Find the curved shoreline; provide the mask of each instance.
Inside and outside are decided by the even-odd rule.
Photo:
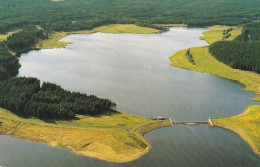
[[[208,45],[203,47],[198,47],[190,48],[190,51],[194,59],[196,64],[191,64],[185,56],[186,50],[179,51],[174,55],[170,57],[171,62],[172,61],[171,65],[177,67],[198,72],[207,73],[238,82],[245,86],[245,90],[255,92],[257,96],[251,100],[260,101],[260,75],[253,72],[234,69],[216,60],[213,56],[209,54],[208,49]],[[227,118],[213,118],[211,119],[214,125],[214,126],[227,129],[237,134],[246,141],[256,154],[260,155],[260,145],[254,144],[252,143],[260,143],[260,127],[259,123],[251,124],[251,122],[247,122],[246,119],[254,119],[256,115],[260,113],[260,105],[258,105],[254,111],[254,114],[248,118],[246,117],[244,113],[240,114],[240,115]],[[216,29],[212,29],[203,33],[204,36],[200,38],[206,41],[210,44],[221,39],[221,34],[223,30],[219,31],[220,26]],[[246,136],[244,131],[247,127],[246,126],[242,127],[238,124],[250,125],[256,127],[248,131]],[[234,39],[239,33],[235,32],[233,37],[230,39]],[[224,122],[228,119],[233,119],[234,122]],[[246,113],[250,108],[254,108],[256,106],[251,106],[244,112]],[[256,119],[259,121],[260,117]]]
[[[79,120],[65,121],[58,121],[58,124],[53,124],[47,123],[41,120],[29,118],[30,119],[24,119],[17,116],[6,110],[0,109],[0,132],[5,135],[13,136],[24,140],[46,144],[51,146],[64,148],[73,152],[74,153],[104,160],[114,162],[127,162],[132,161],[147,153],[151,147],[144,137],[144,134],[134,131],[130,131],[137,126],[143,127],[147,130],[146,133],[155,129],[167,126],[172,126],[169,122],[162,124],[163,121],[154,121],[154,120],[117,112],[117,114],[110,116],[93,117],[81,116],[79,114]],[[67,33],[68,32],[58,32],[54,34],[47,40],[40,41],[37,45],[35,49],[50,48],[58,48],[67,47],[65,46],[71,43],[58,41],[70,34],[90,34],[95,32],[116,33],[134,33],[143,34],[158,33],[159,30],[151,28],[137,26],[135,25],[124,25],[118,24],[116,25],[111,25],[98,27],[93,30],[80,31]],[[114,116],[116,115],[123,115],[121,116]],[[153,126],[150,126],[151,122]]]
[[[214,124],[213,127],[217,127],[220,128],[225,129],[235,134],[245,141],[250,147],[253,151],[254,153],[260,156],[260,151],[255,148],[250,141],[244,134],[239,132],[239,130],[237,130],[234,128],[229,128],[222,125],[220,125],[216,124],[213,120]],[[219,119],[221,119],[220,117]]]
[[[11,136],[28,141],[46,144],[50,146],[64,148],[72,152],[77,154],[108,161],[121,163],[135,160],[148,153],[151,147],[144,137],[144,134],[156,129],[164,127],[172,127],[170,120],[157,121],[150,119],[130,115],[123,113],[119,113],[112,116],[103,116],[98,118],[82,116],[78,116],[79,120],[69,121],[58,121],[54,123],[47,123],[41,120],[32,118],[28,119],[24,119],[17,116],[6,110],[0,109],[0,130],[1,134]],[[111,119],[115,121],[109,125],[105,126]],[[87,121],[90,125],[85,125]],[[125,125],[122,124],[123,121]]]
[[[260,128],[257,128],[257,124],[259,124],[260,114],[260,105],[256,106],[251,106],[246,109],[243,113],[236,116],[229,117],[225,118],[212,118],[215,127],[223,128],[228,130],[231,131],[236,134],[241,138],[251,147],[254,152],[260,156]]]
[[[37,49],[46,49],[63,48],[67,46],[69,44],[71,44],[71,42],[67,41],[59,41],[69,35],[74,34],[92,34],[97,32],[106,33],[118,34],[121,33],[141,34],[151,34],[158,33],[161,31],[160,30],[152,28],[145,27],[141,27],[133,24],[111,24],[109,25],[97,27],[92,30],[86,30],[67,32],[56,32],[49,37],[51,38],[42,41],[37,45]]]
[[[260,103],[260,75],[256,73],[248,71],[238,70],[240,69],[234,69],[216,60],[213,56],[209,54],[208,50],[208,46],[203,46],[205,47],[196,47],[190,48],[190,51],[196,64],[195,65],[191,64],[185,56],[185,53],[187,49],[180,51],[173,55],[169,58],[171,61],[170,65],[181,68],[198,72],[207,73],[218,76],[223,78],[232,80],[240,83],[245,86],[245,90],[255,92],[258,96],[254,98],[251,100],[259,101]],[[214,32],[216,30],[212,29],[210,31],[206,31],[202,33],[205,35],[200,38],[210,43],[214,42],[220,39],[219,38],[218,36],[214,39],[212,39],[211,36],[215,37],[211,33],[212,30],[214,34],[215,33],[220,33],[218,32]],[[234,40],[235,37],[230,38]],[[239,34],[235,33],[233,33],[237,35]]]

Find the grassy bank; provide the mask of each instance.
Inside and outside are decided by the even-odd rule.
[[[25,140],[47,144],[51,146],[65,148],[77,154],[88,156],[114,162],[125,162],[134,160],[138,158],[149,151],[150,146],[144,138],[142,131],[136,131],[132,129],[143,127],[149,131],[160,127],[171,126],[170,120],[162,121],[157,121],[149,119],[116,112],[114,114],[99,116],[101,117],[90,117],[78,115],[76,120],[70,121],[51,121],[50,123],[37,119],[32,118],[28,119],[21,118],[4,109],[0,109],[0,130],[1,134],[10,135]]]
[[[161,31],[156,29],[146,27],[142,27],[132,24],[125,24],[127,25],[121,24],[111,24],[113,25],[103,26],[99,27],[94,29],[95,32],[110,33],[125,33],[142,34],[148,34],[157,33]]]
[[[208,73],[215,75],[232,80],[237,81],[246,86],[245,90],[252,91],[258,94],[258,97],[257,97],[252,100],[260,101],[260,75],[253,72],[246,71],[234,69],[229,67],[226,65],[216,60],[213,56],[209,54],[207,45],[204,47],[199,47],[191,48],[190,51],[191,55],[192,55],[195,62],[195,65],[194,65],[188,61],[185,54],[187,50],[185,50],[178,52],[174,55],[170,57],[172,67],[173,66],[174,66],[182,68],[199,72]],[[205,35],[201,38],[211,43],[222,39],[222,33],[224,28],[222,27],[216,27],[218,28],[213,28],[203,33]],[[238,28],[231,31],[231,36],[229,40],[234,39],[239,33],[241,31],[240,28]]]
[[[231,130],[236,133],[247,142],[258,155],[260,155],[260,107],[259,105],[257,106],[251,106],[243,113],[239,115],[227,118],[221,118],[211,119],[213,122],[214,126],[216,126]]]
[[[71,32],[57,32],[51,35],[51,36],[49,39],[41,41],[39,45],[38,46],[39,49],[44,49],[59,48],[63,48],[67,46],[71,42],[64,42],[58,41],[70,34],[91,34],[96,32],[109,33],[124,33],[143,34],[148,34],[157,33],[161,31],[156,29],[150,28],[137,26],[133,24],[125,24],[127,25],[121,24],[113,24],[111,25],[103,26],[95,28],[92,30],[75,31]]]
[[[60,39],[65,38],[67,35],[67,33],[65,32],[59,32],[52,34],[49,38],[49,39],[41,41],[38,45],[37,48],[42,49],[40,48],[44,49],[59,48],[63,48],[67,46],[69,44],[71,44],[71,42],[62,42],[58,40],[62,40]]]

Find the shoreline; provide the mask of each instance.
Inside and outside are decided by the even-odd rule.
[[[54,147],[64,148],[74,153],[107,161],[116,162],[129,162],[137,159],[148,152],[151,147],[143,135],[153,130],[172,125],[169,121],[156,121],[148,118],[140,117],[118,112],[118,115],[124,115],[122,116],[101,116],[102,118],[84,116],[78,115],[79,119],[70,121],[57,121],[59,124],[51,124],[38,119],[31,118],[25,119],[19,117],[6,110],[0,108],[0,130],[1,134],[15,137],[24,140],[48,145]],[[117,24],[98,27],[92,30],[88,30],[69,32],[58,32],[53,34],[49,39],[41,41],[32,49],[53,48],[63,48],[72,42],[63,42],[59,40],[70,34],[91,34],[96,32],[113,33],[126,33],[145,34],[158,33],[161,31],[156,29],[138,26],[131,24],[125,25]],[[137,126],[147,131],[145,133],[141,133],[141,131],[131,131]]]
[[[212,118],[213,124],[214,122],[214,127],[217,127],[225,129],[234,133],[237,135],[246,142],[255,153],[260,156],[260,143],[259,145],[260,137],[260,130],[257,126],[260,116],[260,105],[253,105],[255,106],[250,106],[242,113],[238,115],[224,118]],[[255,129],[255,133],[253,133],[254,131]]]
[[[86,34],[86,35],[95,33],[99,32],[104,33],[118,34],[122,33],[139,34],[149,34],[160,33],[160,30],[152,28],[145,27],[141,27],[133,24],[111,24],[109,25],[97,27],[91,30],[86,30],[67,32],[56,32],[52,34],[51,35],[49,39],[43,40],[35,47],[38,49],[49,49],[60,48],[64,48],[68,45],[72,43],[68,41],[59,41],[62,39],[68,36],[68,35],[77,34]]]
[[[156,129],[164,127],[171,127],[172,125],[169,119],[160,121],[131,115],[123,113],[119,113],[112,116],[103,116],[98,118],[78,115],[79,120],[69,121],[58,121],[54,123],[47,123],[41,120],[32,118],[26,119],[21,118],[4,109],[0,109],[0,134],[14,137],[26,141],[44,144],[53,147],[63,148],[71,152],[76,154],[99,159],[107,161],[120,163],[134,161],[150,151],[151,146],[145,138],[144,134]],[[112,120],[115,120],[110,125],[106,125]],[[85,124],[89,122],[89,125]],[[125,125],[122,124],[123,121]]]
[[[216,122],[215,124],[214,122],[213,127],[216,127],[224,129],[229,131],[235,134],[248,144],[251,149],[252,149],[254,153],[260,156],[260,151],[256,150],[252,144],[248,141],[247,137],[245,137],[242,133],[238,133],[240,132],[235,130],[235,129],[225,127],[220,125],[216,125]],[[213,120],[215,119],[214,117]],[[220,117],[219,119],[221,119]]]
[[[220,62],[213,57],[208,51],[208,44],[207,46],[187,48],[187,49],[179,51],[173,55],[169,58],[171,61],[170,65],[184,69],[193,71],[198,72],[211,74],[223,78],[238,82],[244,86],[246,91],[250,91],[255,93],[256,97],[252,99],[252,100],[260,102],[260,74],[255,73],[253,72],[240,70],[238,69],[234,69]],[[216,29],[212,28],[207,31],[204,31],[202,36],[201,39],[206,41],[210,44],[216,41],[220,40],[220,37],[215,34],[223,31],[217,31],[222,28],[217,27]],[[196,64],[194,65],[189,62],[185,56],[185,53],[189,48],[193,56]],[[233,34],[238,35],[237,31]],[[233,39],[237,36],[234,36],[230,39]]]
[[[24,137],[17,129],[21,126],[27,125],[38,126],[30,123],[19,123],[6,129],[8,130],[3,132],[1,121],[1,115],[0,117],[0,131],[7,135],[13,135],[13,136],[27,141],[31,141],[45,144],[49,145],[53,147],[57,147],[64,148],[72,152],[77,154],[112,162],[127,162],[132,161],[137,159],[148,152],[151,148],[151,147],[144,137],[145,134],[153,130],[158,129],[164,127],[169,127],[173,124],[167,120],[163,121],[155,121],[143,124],[133,128],[129,131],[125,129],[112,127],[113,128],[107,127],[112,131],[116,131],[111,133],[115,136],[117,132],[122,134],[135,140],[137,139],[140,145],[137,146],[140,147],[136,150],[132,150],[133,155],[127,155],[127,153],[119,154],[112,148],[112,145],[102,143],[94,141],[91,143],[77,143],[83,145],[82,147],[78,148],[71,146],[72,145],[57,142],[56,139],[46,142],[47,139],[37,138],[33,139]],[[191,48],[191,53],[197,56],[196,52],[201,53],[201,49],[204,56],[210,57],[210,60],[217,62],[218,65],[227,66],[217,61],[207,51],[208,46],[201,47]],[[198,68],[194,65],[192,65],[184,58],[181,63],[184,61],[184,66],[182,63],[179,67],[199,72],[211,73],[206,70]],[[104,127],[100,132],[100,128],[86,127],[82,128],[66,126],[57,126],[55,127],[51,126],[51,128],[70,128],[76,129],[80,131],[83,130],[98,131],[102,134]],[[61,39],[67,36],[68,34],[67,32],[63,32],[49,40],[56,42],[66,44],[63,48],[71,42],[61,42],[59,38],[64,35]],[[241,83],[240,81],[217,74],[213,72],[211,74],[219,76],[223,78],[230,79]],[[89,31],[87,30],[81,33],[84,34],[88,34],[95,33],[95,31]],[[180,54],[181,57],[186,50],[178,51],[175,55]],[[103,155],[105,149],[110,155]],[[239,73],[241,70],[232,69],[233,73],[237,71]],[[60,138],[70,138],[67,136],[60,136]],[[72,34],[80,34],[79,32],[69,33]],[[230,66],[225,68],[231,69]],[[88,147],[88,150],[83,148]],[[55,46],[53,43],[50,45]],[[43,127],[39,124],[40,128]],[[174,65],[173,61],[171,65]],[[73,145],[75,143],[69,143]],[[195,61],[197,62],[196,56]],[[254,91],[253,89],[249,91]],[[38,133],[35,131],[36,135]],[[111,157],[112,154],[114,157]],[[247,74],[251,72],[247,72]]]
[[[170,65],[181,68],[198,72],[211,74],[223,78],[235,81],[245,86],[244,90],[254,92],[256,95],[256,97],[250,100],[254,100],[260,103],[260,74],[248,71],[243,71],[238,69],[234,69],[216,60],[213,56],[209,54],[208,49],[208,45],[203,47],[198,47],[190,48],[190,51],[194,59],[196,64],[191,64],[185,56],[187,49],[180,51],[170,57],[171,63]],[[259,123],[251,123],[250,121],[246,122],[247,118],[251,120],[255,119],[257,114],[260,114],[260,105],[256,106],[251,106],[244,112],[236,116],[225,118],[211,118],[214,126],[226,129],[231,131],[241,137],[252,149],[257,155],[260,155],[260,145],[251,143],[260,143],[260,127]],[[206,41],[210,44],[222,39],[221,33],[224,30],[219,27],[216,28],[212,27],[207,31],[203,32],[201,39]],[[246,112],[254,107],[256,108],[251,116],[246,116]],[[249,128],[245,126],[247,125],[255,128],[250,130],[246,133],[242,130]],[[235,38],[240,33],[234,32],[231,40]],[[233,119],[233,122],[224,123],[226,119]],[[259,116],[257,121],[259,122],[260,118]],[[245,125],[244,127],[240,124]],[[216,119],[218,122],[217,124]]]

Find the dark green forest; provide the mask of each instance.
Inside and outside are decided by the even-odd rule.
[[[19,70],[20,66],[17,56],[19,56],[20,54],[21,53],[29,51],[33,49],[35,49],[35,47],[39,40],[43,39],[48,38],[48,34],[45,30],[38,29],[34,26],[25,26],[23,30],[13,34],[13,35],[9,36],[6,41],[4,41],[0,42],[0,80],[1,80],[12,77],[17,75]],[[10,51],[14,52],[17,55],[13,56]]]
[[[116,104],[111,101],[107,99],[102,99],[92,95],[89,96],[85,94],[75,92],[71,92],[66,90],[55,84],[44,82],[40,87],[40,81],[35,78],[28,78],[20,77],[18,78],[14,78],[6,79],[0,82],[0,106],[11,111],[16,114],[23,117],[31,117],[31,116],[42,119],[71,119],[75,118],[75,114],[79,114],[96,116],[108,111],[108,109],[115,108]]]
[[[20,53],[26,52],[35,48],[35,45],[40,41],[38,40],[47,39],[48,37],[48,32],[42,29],[37,29],[35,26],[31,25],[29,26],[25,26],[22,31],[15,33],[8,37],[5,43],[7,48],[10,50],[19,54]]]
[[[259,22],[257,23],[251,23],[244,26],[241,35],[232,41],[220,41],[216,42],[209,47],[209,52],[218,60],[224,63],[233,68],[256,72],[260,74],[260,24]]]
[[[18,61],[17,57],[11,55],[11,54],[5,46],[5,44],[4,43],[0,43],[0,81],[10,77],[12,76],[16,76],[20,67],[19,61]]]
[[[105,24],[120,23],[141,23],[145,25],[156,24],[182,23],[187,24],[190,26],[205,26],[218,24],[225,25],[235,25],[247,23],[253,20],[259,19],[260,7],[260,0],[94,0],[66,0],[62,2],[53,2],[49,0],[2,0],[0,3],[0,32],[6,32],[15,29],[19,29],[29,24],[36,25],[41,25],[45,30],[66,31],[89,29]]]

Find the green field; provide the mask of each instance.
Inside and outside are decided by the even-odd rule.
[[[65,148],[77,154],[88,156],[114,162],[125,162],[137,159],[141,156],[149,151],[150,146],[143,136],[145,133],[158,128],[167,126],[171,126],[171,122],[168,120],[162,121],[158,121],[141,117],[134,116],[122,113],[115,112],[114,114],[97,117],[92,117],[77,115],[77,119],[70,121],[48,121],[50,122],[32,118],[28,119],[21,118],[4,109],[0,109],[0,130],[1,134],[13,136],[25,140],[47,144],[54,147],[60,147]]]

